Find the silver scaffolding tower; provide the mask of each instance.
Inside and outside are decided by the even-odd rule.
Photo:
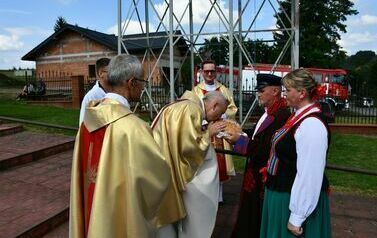
[[[166,58],[168,51],[169,73],[165,78],[170,87],[170,102],[174,101],[176,97],[174,87],[178,74],[174,75],[174,68],[176,56],[174,52],[177,43],[181,38],[185,41],[189,49],[181,60],[190,59],[192,87],[194,84],[194,58],[198,53],[198,47],[205,37],[214,36],[227,36],[227,41],[229,45],[228,59],[229,63],[229,90],[233,95],[234,87],[234,64],[238,66],[240,74],[238,78],[242,79],[242,72],[243,64],[249,64],[252,68],[255,63],[249,53],[245,49],[243,42],[250,34],[264,34],[276,32],[287,32],[289,37],[275,61],[272,71],[278,66],[285,55],[290,53],[291,61],[291,69],[299,68],[299,0],[291,0],[291,13],[289,17],[286,11],[278,0],[181,0],[177,1],[169,0],[118,0],[118,37],[118,55],[122,52],[129,53],[124,40],[129,39],[127,29],[136,24],[144,36],[131,39],[144,39],[147,43],[143,59],[148,64],[147,71],[149,86],[143,92],[149,97],[149,108],[151,116],[158,111],[151,96],[152,92],[151,85],[152,76],[164,53]],[[271,18],[278,13],[277,8],[281,10],[289,25],[285,26],[282,18],[278,17],[284,28],[279,30],[275,27],[265,28],[258,28],[257,23],[261,16],[261,11],[265,8],[270,8]],[[256,104],[256,99],[251,106],[243,119],[242,86],[242,80],[240,80],[238,88],[239,96],[239,118],[243,126]],[[157,38],[162,38],[166,40],[163,49],[159,52],[155,52],[150,46],[150,41]],[[239,47],[238,62],[235,64],[234,47]],[[157,36],[152,33],[164,31],[167,35]],[[218,29],[213,27],[213,19],[218,20]],[[152,67],[150,63],[152,58],[157,63]],[[195,17],[201,13],[200,23]],[[242,62],[242,54],[248,62]],[[291,52],[286,51],[291,45]],[[151,29],[152,21],[155,27]],[[212,27],[205,27],[211,24]]]

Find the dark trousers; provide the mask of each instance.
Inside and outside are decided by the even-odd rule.
[[[260,232],[262,211],[263,205],[263,199],[261,199],[261,192],[260,190],[262,186],[257,186],[257,189],[253,190],[252,192],[248,192],[244,190],[242,191],[241,200],[240,204],[237,218],[236,223],[233,229],[232,238],[259,238]]]

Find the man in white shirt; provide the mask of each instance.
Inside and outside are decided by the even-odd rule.
[[[96,70],[97,80],[95,84],[92,89],[88,91],[88,92],[84,97],[81,104],[80,114],[79,125],[80,123],[80,126],[84,119],[84,115],[85,109],[90,101],[94,100],[98,100],[104,98],[106,94],[107,90],[108,92],[109,90],[107,71],[107,67],[111,59],[107,58],[101,58],[96,61]]]

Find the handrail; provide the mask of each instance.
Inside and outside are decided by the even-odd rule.
[[[52,124],[41,122],[32,121],[28,120],[21,119],[8,117],[2,116],[0,116],[0,120],[3,120],[17,122],[29,124],[35,125],[42,126],[59,129],[62,129],[76,131],[79,129],[76,127],[64,126],[60,125]]]
[[[375,171],[368,170],[359,168],[353,168],[342,166],[335,165],[331,164],[327,164],[326,167],[328,169],[332,170],[336,170],[344,172],[349,172],[356,173],[360,174],[367,175],[377,176],[377,172]],[[238,153],[234,151],[229,150],[215,149],[216,152],[225,154],[241,156],[241,157],[245,157],[248,155]]]
[[[8,117],[0,116],[0,120],[12,121],[17,122],[30,124],[35,125],[48,127],[53,128],[77,131],[78,129],[79,128],[75,127],[64,126],[52,124],[40,122],[31,121],[27,120]],[[375,171],[368,170],[359,168],[353,168],[335,165],[331,164],[327,164],[326,167],[328,169],[341,171],[346,172],[358,173],[359,174],[377,176],[377,172]],[[226,154],[239,156],[244,157],[248,156],[237,152],[231,150],[215,149],[216,152]]]

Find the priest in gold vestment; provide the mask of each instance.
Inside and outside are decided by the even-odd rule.
[[[193,92],[201,98],[207,93],[212,91],[216,91],[221,92],[224,96],[229,102],[226,112],[222,115],[222,119],[227,119],[234,120],[237,112],[237,108],[235,104],[232,96],[228,88],[216,80],[217,75],[216,62],[213,60],[206,60],[202,62],[201,68],[201,72],[203,76],[204,80],[194,87]],[[220,187],[219,196],[219,202],[223,202],[222,189],[222,183],[228,181],[230,176],[235,176],[235,171],[232,156],[230,155],[226,155],[218,152],[215,156],[216,156],[218,162],[219,170]],[[233,147],[224,139],[213,137],[212,142],[215,146],[216,149],[220,149],[233,150]]]
[[[209,122],[217,120],[225,112],[228,103],[224,96],[218,92],[212,92],[208,94],[202,99],[198,98],[192,91],[186,91],[180,99],[173,103],[164,107],[159,113],[152,124],[153,133],[154,137],[171,168],[172,184],[166,194],[162,203],[161,208],[156,220],[156,224],[160,227],[157,238],[207,238],[211,236],[215,223],[218,204],[218,198],[219,184],[217,163],[215,157],[215,153],[210,141],[210,136],[215,135],[225,127],[219,124],[209,124],[207,129],[202,126],[204,118]]]
[[[92,101],[86,109],[84,119],[77,134],[72,167],[70,207],[69,234],[70,238],[117,238],[154,238],[156,234],[156,227],[153,222],[160,206],[163,197],[172,180],[169,174],[170,169],[153,137],[149,126],[131,112],[129,106],[129,102],[138,100],[145,83],[142,78],[143,74],[141,63],[135,56],[125,55],[119,55],[111,60],[109,66],[109,82],[111,89],[101,101]]]

